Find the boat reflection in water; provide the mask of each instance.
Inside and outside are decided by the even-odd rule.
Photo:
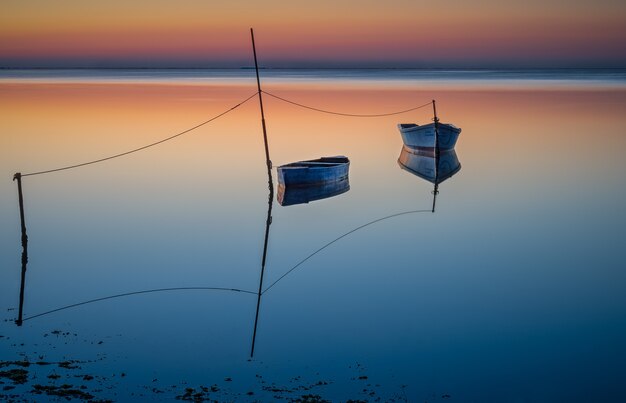
[[[336,196],[347,192],[350,188],[349,180],[346,176],[343,180],[328,182],[317,185],[305,186],[285,186],[284,184],[280,183],[278,187],[277,200],[280,205],[287,206],[307,203]]]
[[[461,165],[454,149],[437,151],[435,148],[414,148],[403,146],[398,161],[401,168],[417,176],[434,184],[432,213],[435,209],[436,197],[439,191],[438,188],[441,183],[453,176],[460,171]]]

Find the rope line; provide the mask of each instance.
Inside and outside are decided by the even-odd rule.
[[[197,125],[159,141],[122,153],[107,157],[83,163],[59,168],[24,174],[20,175],[23,177],[44,174],[71,169],[93,164],[109,160],[120,157],[146,149],[176,138],[190,132],[207,124],[223,116],[237,108],[256,96],[257,96],[258,92],[256,92],[244,100],[223,112]]]
[[[25,321],[72,308],[102,301],[134,295],[162,292],[192,290],[207,290],[226,291],[244,293],[258,296],[257,292],[235,288],[215,287],[175,287],[173,288],[163,288],[146,290],[130,292],[103,297],[72,304],[30,316],[23,319]],[[273,287],[284,278],[304,263],[328,247],[340,240],[357,231],[366,227],[385,220],[399,216],[424,212],[431,212],[431,210],[414,210],[398,213],[379,218],[374,220],[353,229],[343,234],[319,248],[296,264],[264,290],[261,292],[261,296]]]
[[[312,253],[292,267],[263,291],[262,290],[262,295],[270,289],[285,277],[292,272],[301,265],[314,256],[326,248],[345,237],[361,229],[376,223],[395,217],[403,215],[418,213],[423,212],[431,212],[431,210],[414,210],[410,211],[404,212],[394,214],[387,216],[371,221],[356,228],[340,236],[329,242]]]
[[[287,99],[262,90],[263,93],[274,98],[278,99],[290,104],[311,110],[324,113],[343,116],[354,117],[380,117],[391,116],[405,113],[426,107],[432,105],[432,101],[422,105],[408,109],[394,112],[378,114],[354,114],[331,111],[309,106],[293,101]]]
[[[228,291],[252,294],[258,296],[257,292],[233,288],[211,287],[176,287],[174,288],[165,288],[146,290],[125,293],[89,300],[65,306],[55,309],[34,315],[24,318],[23,321],[32,319],[68,309],[92,303],[111,299],[134,295],[170,291],[193,290],[209,290]]]

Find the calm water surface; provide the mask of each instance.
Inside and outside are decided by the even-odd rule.
[[[546,82],[508,75],[504,81],[482,78],[396,77],[381,75],[344,82],[334,75],[307,80],[274,73],[264,89],[303,104],[348,113],[382,113],[405,109],[436,99],[440,118],[463,128],[455,150],[462,169],[439,186],[436,211],[432,214],[432,184],[398,166],[402,143],[396,123],[429,123],[433,113],[428,107],[396,117],[354,118],[322,114],[264,97],[271,158],[275,166],[293,161],[342,154],[350,157],[350,190],[338,196],[305,204],[282,206],[273,197],[263,289],[278,281],[261,298],[254,357],[250,357],[268,209],[268,191],[258,101],[254,99],[220,119],[175,140],[129,156],[81,168],[23,178],[29,249],[24,305],[24,318],[71,304],[134,291],[181,287],[237,288],[252,293],[212,290],[165,291],[108,299],[30,319],[16,327],[20,285],[20,225],[14,172],[33,172],[100,158],[159,140],[213,117],[255,92],[254,80],[239,73],[205,80],[161,74],[157,80],[44,76],[33,80],[4,73],[0,82],[0,205],[0,361],[30,361],[23,385],[2,376],[3,395],[30,400],[56,397],[34,394],[37,385],[58,386],[67,383],[103,400],[170,400],[189,389],[220,401],[268,401],[311,394],[331,400],[406,401],[623,401],[626,386],[626,228],[626,91],[621,78],[565,77],[577,84]],[[286,272],[325,244],[363,225],[387,216],[336,241],[280,279]],[[58,366],[72,359],[79,368]],[[23,367],[5,363],[1,371]]]

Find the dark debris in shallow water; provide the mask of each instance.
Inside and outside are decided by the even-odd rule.
[[[11,381],[15,384],[23,384],[27,382],[28,378],[28,371],[24,369],[11,369],[4,371],[0,371],[0,378],[5,378]]]
[[[27,358],[25,353],[19,353],[21,359],[14,361],[0,361],[0,370],[21,370],[25,372],[14,372],[15,377],[24,381],[15,387],[12,379],[6,376],[4,393],[0,392],[0,401],[7,399],[16,400],[8,392],[27,398],[23,401],[35,401],[45,399],[71,400],[96,401],[94,395],[123,401],[131,396],[139,400],[172,400],[200,402],[231,402],[240,401],[246,402],[276,401],[311,403],[335,401],[335,398],[326,386],[338,382],[334,380],[320,380],[319,372],[292,376],[282,381],[273,382],[267,378],[268,374],[256,373],[254,385],[236,385],[241,382],[240,377],[219,377],[219,383],[208,386],[197,386],[186,388],[187,382],[183,381],[169,388],[160,385],[161,377],[154,377],[152,385],[149,377],[144,384],[123,385],[118,383],[128,376],[118,367],[115,374],[106,376],[98,375],[98,371],[86,375],[89,364],[107,359],[108,354],[98,353],[96,360],[86,361],[72,359],[72,355],[57,357],[63,360],[44,361],[44,356],[34,352],[32,362]],[[352,380],[355,394],[351,396],[353,400],[343,400],[347,402],[406,401],[406,398],[395,396],[378,397],[369,383],[365,368],[358,364],[352,366],[354,372],[346,377],[343,381]],[[75,338],[76,334],[59,330],[54,330],[44,334],[48,341],[57,345],[66,340]],[[99,337],[94,340],[84,340],[88,344],[99,345],[104,343]],[[143,389],[143,393],[137,394],[136,388]],[[41,384],[34,385],[38,380]]]
[[[210,388],[202,386],[198,390],[193,388],[186,388],[184,394],[176,396],[176,400],[186,401],[201,402],[218,402],[220,401],[210,397],[210,392],[213,388],[212,386],[210,390]],[[214,385],[217,390],[220,390]]]
[[[17,366],[25,368],[27,368],[32,364],[27,360],[18,360],[16,361],[0,361],[0,368],[10,366]],[[42,363],[40,364],[38,361],[37,365],[46,365],[48,363]]]
[[[318,395],[308,394],[295,399],[290,399],[289,402],[296,403],[330,403],[330,401],[322,398],[322,397]]]
[[[80,366],[76,365],[78,363],[82,363],[82,362],[74,360],[69,360],[71,361],[64,361],[60,362],[57,364],[60,368],[71,369],[80,369]]]
[[[71,385],[67,384],[63,384],[59,386],[51,385],[43,385],[35,384],[30,392],[34,394],[40,395],[44,394],[50,396],[55,396],[67,398],[69,399],[74,398],[85,400],[89,400],[94,398],[94,396],[87,392],[75,388]]]

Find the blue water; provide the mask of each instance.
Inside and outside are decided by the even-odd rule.
[[[430,111],[372,119],[322,115],[265,97],[270,154],[275,164],[324,155],[344,154],[351,159],[349,191],[307,204],[281,206],[273,193],[265,270],[260,304],[254,358],[250,356],[268,215],[268,189],[258,104],[251,102],[194,134],[131,156],[74,170],[23,178],[30,255],[25,280],[24,314],[26,318],[65,306],[120,294],[167,288],[212,287],[243,290],[173,290],[121,296],[46,314],[16,325],[21,279],[20,226],[14,172],[54,167],[122,151],[148,139],[157,140],[198,122],[197,110],[210,117],[250,92],[229,79],[250,80],[250,71],[3,71],[0,87],[0,269],[0,371],[26,369],[25,384],[0,375],[0,397],[44,402],[58,397],[37,393],[37,387],[69,384],[98,398],[119,401],[170,401],[188,391],[220,401],[287,401],[311,394],[330,400],[523,402],[622,401],[626,393],[626,191],[624,71],[359,71],[353,86],[338,86],[358,73],[349,71],[267,71],[267,90],[327,109],[353,110],[355,105],[385,112],[435,97],[442,118],[463,128],[455,151],[462,168],[439,186],[435,213],[431,212],[433,184],[397,165],[403,144],[395,125],[400,121],[430,122]],[[154,92],[151,99],[142,96],[153,80],[177,85],[189,78],[202,84],[196,93]],[[101,80],[141,83],[130,90],[112,85],[104,92],[82,98]],[[535,83],[542,80],[584,82],[586,87],[540,88]],[[504,79],[527,83],[528,87],[493,88],[484,83]],[[55,87],[35,81],[21,87],[9,78],[54,80]],[[450,80],[475,81],[476,91],[450,85]],[[429,87],[423,92],[411,87],[415,80]],[[58,365],[70,359],[77,368]],[[379,83],[373,90],[363,79]],[[85,92],[72,92],[82,82]]]

